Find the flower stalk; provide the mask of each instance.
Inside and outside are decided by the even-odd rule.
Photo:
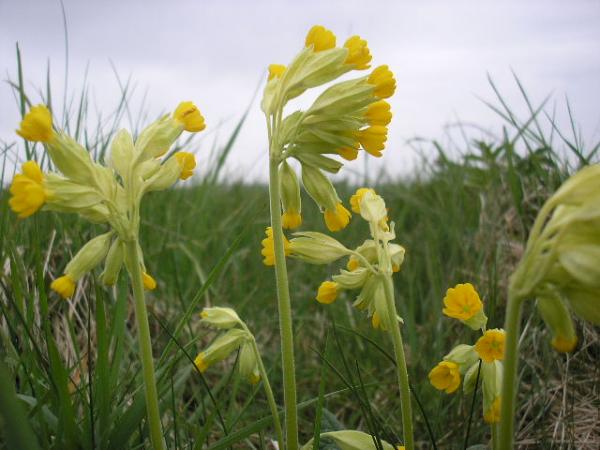
[[[391,334],[396,362],[396,369],[400,394],[403,429],[404,445],[407,450],[414,450],[414,445],[411,399],[410,398],[410,391],[406,361],[404,352],[402,336],[400,330],[400,323],[397,321],[396,325],[390,327]],[[393,317],[397,316],[396,306],[394,299],[394,289],[391,274],[384,275],[384,285],[387,307]]]
[[[506,336],[504,366],[504,375],[502,389],[502,398],[500,424],[500,429],[497,448],[500,450],[509,450],[513,448],[514,425],[514,419],[517,379],[518,353],[518,338],[520,330],[522,299],[514,295],[513,290],[509,290],[509,294],[505,324]]]
[[[133,291],[136,319],[138,331],[138,340],[140,356],[142,364],[145,397],[148,420],[148,424],[152,445],[155,450],[166,450],[161,424],[153,359],[151,339],[147,313],[141,267],[137,248],[138,248],[137,240],[132,240],[127,243],[126,247],[129,272]]]
[[[284,239],[281,220],[280,196],[278,167],[279,159],[271,149],[269,180],[270,212],[274,244],[275,273],[277,290],[281,346],[283,375],[285,415],[285,446],[281,447],[291,450],[298,450],[298,443],[297,406],[293,337],[293,329],[288,280],[284,248]]]

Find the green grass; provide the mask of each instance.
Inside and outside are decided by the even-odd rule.
[[[374,187],[385,198],[401,244],[407,248],[406,262],[395,280],[398,307],[405,322],[403,330],[412,385],[423,412],[415,405],[415,435],[424,448],[432,448],[432,434],[439,448],[463,448],[472,397],[439,393],[428,384],[427,373],[456,343],[474,343],[477,334],[441,315],[441,303],[446,289],[459,282],[473,282],[484,300],[491,327],[503,326],[507,279],[519,257],[529,228],[542,201],[574,170],[597,159],[598,146],[585,148],[575,132],[573,139],[557,129],[543,108],[534,107],[517,79],[530,114],[519,120],[491,82],[498,99],[490,104],[506,122],[505,135],[480,141],[467,138],[456,156],[438,142],[421,143],[435,158],[426,159],[410,178],[394,180],[382,173]],[[18,221],[8,208],[6,185],[13,176],[18,148],[47,165],[42,149],[21,143],[3,143],[0,206],[0,357],[0,448],[106,449],[148,448],[140,363],[138,358],[132,304],[125,275],[113,290],[96,283],[98,273],[85,277],[72,301],[63,301],[47,288],[82,244],[103,230],[70,216],[42,212],[27,220]],[[261,263],[260,244],[269,217],[267,187],[260,184],[222,183],[218,175],[230,152],[236,153],[236,132],[226,144],[213,150],[210,172],[197,184],[150,195],[144,202],[141,234],[147,268],[158,281],[158,289],[147,295],[165,434],[168,449],[267,448],[273,433],[263,391],[238,379],[233,358],[208,370],[202,377],[190,362],[215,334],[200,326],[198,312],[206,305],[232,305],[256,335],[278,401],[282,401],[277,312],[273,271]],[[363,429],[394,443],[402,436],[397,392],[387,336],[373,330],[364,315],[352,308],[349,295],[326,307],[313,300],[319,283],[337,271],[339,265],[313,267],[292,259],[288,264],[294,316],[301,439],[305,443],[316,432],[344,428]],[[579,323],[580,347],[568,358],[550,350],[548,332],[529,304],[526,310],[521,371],[519,439],[523,447],[540,448],[561,447],[594,448],[600,440],[597,423],[589,419],[598,403],[597,360],[600,349],[597,330]],[[85,89],[63,124],[101,160],[107,152],[109,140],[128,111],[130,85],[125,83],[115,111],[94,129],[81,129],[87,102]],[[490,438],[477,400],[468,444],[483,444]],[[350,247],[366,239],[367,226],[356,219],[336,237]],[[321,215],[308,198],[304,198],[304,229],[324,231]],[[29,101],[20,75],[13,85],[23,113]],[[337,189],[346,203],[356,186],[341,184]],[[207,152],[191,141],[185,146]],[[43,99],[51,98],[49,85]]]

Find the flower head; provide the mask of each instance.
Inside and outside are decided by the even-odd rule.
[[[173,118],[183,126],[184,130],[191,132],[198,132],[204,130],[206,126],[204,118],[194,103],[190,101],[184,101],[179,104],[173,114]]]
[[[157,285],[156,281],[155,280],[152,276],[145,272],[142,272],[142,277],[144,288],[147,290],[152,290],[156,289]]]
[[[269,73],[268,75],[268,79],[269,81],[275,78],[279,78],[282,76],[286,69],[286,65],[276,64],[270,64],[268,68]]]
[[[75,282],[70,275],[63,275],[52,282],[50,288],[66,299],[72,297],[75,291]]]
[[[37,142],[47,142],[51,141],[55,134],[52,128],[52,115],[46,106],[41,104],[31,108],[20,123],[20,127],[17,131],[17,134],[27,140]]]
[[[368,69],[370,67],[369,63],[372,58],[368,46],[367,41],[355,35],[347,39],[344,45],[344,47],[348,49],[348,55],[345,61],[345,64],[353,65],[355,69],[360,70]]]
[[[48,196],[47,192],[43,185],[44,180],[44,176],[38,164],[34,161],[27,161],[22,166],[22,174],[17,174],[14,178],[10,190],[12,196],[9,202],[11,209],[18,214],[18,218],[25,218],[32,215],[44,205]]]
[[[305,46],[309,48],[312,47],[314,52],[318,52],[330,49],[335,48],[336,44],[336,37],[334,33],[324,27],[319,25],[314,25],[309,31],[306,37],[305,42]]]
[[[184,152],[180,151],[180,152],[175,153],[174,158],[175,157],[181,168],[181,172],[180,179],[185,180],[189,178],[193,175],[193,171],[196,166],[196,163],[194,155],[188,152]]]
[[[356,137],[360,143],[363,149],[373,156],[378,157],[382,157],[382,150],[384,150],[387,139],[387,127],[378,125],[374,125],[357,132]]]
[[[393,74],[389,69],[387,65],[383,65],[374,69],[367,79],[370,84],[375,86],[374,93],[375,96],[383,99],[391,97],[394,93],[396,88],[396,82]]]
[[[504,330],[498,329],[489,329],[478,340],[475,345],[475,349],[483,361],[487,363],[491,363],[495,360],[504,360],[505,334]]]
[[[319,287],[316,299],[319,303],[325,304],[329,304],[333,303],[336,299],[338,294],[338,290],[339,286],[338,283],[331,281],[323,281]]]
[[[459,366],[455,363],[451,361],[442,361],[430,371],[428,376],[431,383],[436,389],[444,391],[449,394],[455,392],[460,385],[461,380]]]
[[[267,237],[261,241],[262,247],[261,254],[264,256],[263,263],[268,266],[272,266],[275,264],[274,243],[273,232],[271,227],[266,227],[265,233]],[[290,243],[284,235],[284,251],[286,256],[290,255],[291,251],[291,247]]]
[[[331,231],[339,231],[345,228],[348,224],[350,220],[351,215],[349,211],[339,202],[336,206],[335,210],[326,209],[324,213],[324,217],[327,228]]]

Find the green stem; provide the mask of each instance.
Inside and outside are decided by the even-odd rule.
[[[400,324],[396,323],[396,326],[390,326],[392,339],[395,355],[398,383],[400,394],[403,429],[404,443],[406,450],[414,450],[414,444],[411,401],[407,368],[400,328]],[[387,307],[393,322],[397,322],[397,312],[394,299],[394,290],[391,275],[384,275],[384,284]]]
[[[133,292],[138,333],[139,349],[142,363],[148,424],[152,445],[155,450],[166,450],[161,424],[153,360],[152,347],[147,313],[145,300],[141,266],[138,253],[136,240],[127,241],[126,249],[127,253],[128,266]]]
[[[283,448],[283,432],[279,416],[279,412],[269,380],[257,345],[255,340],[253,338],[252,343],[253,350],[258,363],[258,366],[265,393],[271,412],[279,445]]]
[[[511,450],[513,447],[514,425],[514,418],[517,378],[518,354],[518,340],[520,332],[521,310],[521,306],[522,300],[514,295],[510,289],[509,294],[505,324],[506,341],[505,346],[504,371],[502,390],[501,414],[499,442],[499,450]]]
[[[491,432],[491,442],[492,450],[497,450],[498,448],[498,424],[496,423],[492,423],[490,424]]]
[[[271,221],[274,243],[275,270],[277,290],[282,359],[284,394],[286,438],[286,445],[281,447],[288,450],[298,450],[297,406],[294,355],[292,315],[284,248],[284,238],[281,221],[280,193],[278,167],[279,163],[278,158],[270,157],[270,179],[269,186]]]

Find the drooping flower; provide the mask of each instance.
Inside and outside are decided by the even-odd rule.
[[[360,143],[363,149],[373,156],[377,157],[381,157],[387,140],[387,135],[388,131],[386,126],[374,125],[357,132],[356,137]]]
[[[336,206],[335,210],[331,210],[327,209],[324,212],[324,218],[327,228],[331,231],[338,231],[344,229],[348,224],[350,220],[351,216],[350,212],[339,202]]]
[[[323,281],[319,287],[318,292],[316,298],[319,303],[326,304],[330,304],[334,302],[337,298],[339,285],[335,282],[331,281]]]
[[[269,81],[275,78],[279,78],[282,76],[286,69],[286,65],[276,64],[272,64],[268,66],[268,73],[269,71],[268,79]]]
[[[391,106],[387,101],[383,100],[379,100],[369,105],[365,113],[365,117],[371,126],[387,126],[391,121],[392,117]]]
[[[274,247],[274,243],[273,232],[271,227],[267,227],[265,231],[266,238],[261,241],[262,247],[261,254],[264,256],[263,263],[268,266],[273,266],[275,263]],[[290,243],[284,235],[284,251],[286,256],[289,256],[291,252],[291,248]]]
[[[295,211],[285,211],[282,215],[282,227],[285,229],[294,229],[300,227],[302,223],[302,217],[300,213]]]
[[[475,345],[475,349],[483,361],[487,363],[493,362],[495,359],[500,361],[504,359],[505,338],[505,334],[504,330],[498,329],[491,329],[486,331],[478,340]]]
[[[46,201],[48,193],[43,184],[44,180],[44,176],[38,164],[34,161],[27,161],[22,166],[22,174],[16,174],[10,188],[11,197],[9,203],[12,210],[17,213],[19,218],[25,218],[30,216],[40,209]]]
[[[334,33],[324,27],[319,25],[314,25],[309,31],[306,37],[305,42],[305,47],[312,48],[314,52],[318,52],[330,49],[335,48],[336,44],[336,37]]]
[[[157,285],[156,281],[155,280],[152,276],[145,272],[143,272],[142,275],[143,284],[145,289],[148,290],[152,290],[156,289]]]
[[[501,397],[497,396],[488,410],[484,412],[484,418],[485,422],[491,424],[500,422],[501,401]]]
[[[174,119],[180,123],[186,131],[193,132],[198,132],[204,130],[206,126],[204,118],[194,103],[190,101],[184,101],[179,104],[173,114]]]
[[[428,376],[431,383],[437,390],[442,390],[449,394],[455,392],[460,385],[461,379],[459,365],[451,361],[442,361],[430,371]]]
[[[483,305],[476,290],[471,283],[464,283],[448,289],[444,298],[444,307],[443,312],[446,316],[466,321],[470,319],[482,309]]]
[[[54,280],[51,284],[51,289],[58,293],[62,298],[67,299],[72,297],[75,291],[75,282],[71,276],[67,274],[60,277]]]
[[[387,65],[383,65],[374,69],[368,78],[368,82],[375,87],[374,91],[374,95],[382,99],[389,98],[394,94],[396,87],[396,82],[392,73]]]
[[[360,203],[362,199],[367,192],[371,192],[375,193],[375,191],[371,188],[360,188],[351,196],[350,201],[350,203],[352,211],[357,214],[360,214]]]
[[[175,157],[181,168],[181,172],[180,177],[181,180],[185,180],[191,177],[196,166],[195,156],[188,152],[181,151],[174,154]]]
[[[372,58],[369,50],[367,41],[355,35],[347,39],[344,45],[344,47],[348,49],[348,55],[345,61],[345,64],[353,65],[355,69],[360,70],[368,69],[370,66],[369,64]]]
[[[17,134],[27,140],[37,142],[47,142],[51,141],[55,134],[52,128],[52,115],[45,105],[40,104],[31,108],[20,123],[20,127],[17,131]]]

